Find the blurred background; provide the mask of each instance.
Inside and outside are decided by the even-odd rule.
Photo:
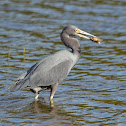
[[[109,1],[105,0],[68,0],[2,0],[0,2],[0,115],[0,126],[12,125],[29,126],[37,126],[60,125],[64,126],[69,125],[90,125],[88,126],[101,125],[122,126],[126,125],[126,51],[126,0],[113,0]],[[55,52],[66,48],[62,43],[60,39],[60,34],[63,28],[69,24],[72,24],[85,31],[95,35],[103,40],[101,45],[83,39],[79,39],[80,41],[82,54],[79,61],[72,70],[69,76],[61,83],[60,83],[57,91],[54,97],[54,108],[50,107],[49,98],[49,91],[41,92],[40,95],[40,101],[35,102],[34,97],[35,95],[29,91],[19,91],[11,93],[6,90],[16,79],[20,74],[27,70],[38,61]]]

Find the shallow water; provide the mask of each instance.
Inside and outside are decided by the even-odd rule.
[[[31,126],[37,126],[41,125],[45,126],[50,125],[88,125],[92,126],[97,125],[109,125],[113,126],[115,125],[122,126],[126,125],[126,58],[126,30],[125,26],[126,18],[126,3],[124,0],[98,1],[100,0],[93,1],[89,0],[67,1],[48,0],[44,1],[40,0],[1,0],[0,5],[0,60],[0,106],[1,118],[0,116],[1,126],[10,125]],[[68,77],[60,84],[54,98],[54,105],[50,107],[49,98],[49,91],[41,92],[40,97],[40,101],[36,102],[34,100],[34,95],[29,91],[22,91],[22,90],[12,93],[7,92],[7,88],[13,83],[17,77],[35,63],[46,56],[62,49],[66,49],[62,43],[59,36],[64,26],[69,24],[72,24],[84,30],[97,36],[103,40],[102,44],[100,45],[91,42],[87,40],[79,39],[80,41],[82,53],[81,58],[72,70]],[[23,48],[26,48],[24,57],[23,53]]]

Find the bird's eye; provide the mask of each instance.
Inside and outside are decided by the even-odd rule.
[[[75,32],[78,33],[79,33],[79,29],[75,29]]]

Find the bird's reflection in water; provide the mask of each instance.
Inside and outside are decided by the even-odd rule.
[[[35,113],[48,114],[53,115],[54,118],[56,115],[56,111],[57,113],[58,108],[55,102],[51,101],[49,102],[51,103],[47,103],[47,99],[43,98],[38,99],[40,100],[36,100],[31,103],[28,108],[32,110],[31,111]]]
[[[30,104],[29,107],[28,106],[30,112],[32,111],[33,116],[35,117],[32,117],[36,120],[40,120],[40,122],[47,123],[50,125],[62,125],[62,122],[65,120],[67,120],[67,123],[71,125],[71,124],[74,125],[80,125],[77,121],[76,123],[76,119],[75,115],[70,114],[57,106],[55,102],[51,101],[50,104],[47,100],[41,98],[37,101],[35,101]],[[57,120],[61,120],[59,121],[57,123]]]
[[[22,120],[25,123],[33,123],[33,126],[44,124],[49,125],[60,125],[67,120],[67,124],[71,124],[71,123],[76,125],[80,124],[76,121],[78,117],[80,120],[80,116],[77,116],[73,114],[68,112],[63,108],[62,104],[63,103],[59,104],[58,100],[57,103],[52,101],[50,103],[47,97],[45,98],[40,97],[38,101],[37,101],[29,99],[29,97],[12,97],[8,96],[8,98],[5,98],[0,100],[3,107],[5,104],[8,105],[5,108],[8,113],[12,114],[13,118],[17,119],[17,118]],[[28,119],[29,121],[29,122],[27,121]],[[7,104],[5,103],[9,103]],[[18,118],[17,116],[18,114]]]

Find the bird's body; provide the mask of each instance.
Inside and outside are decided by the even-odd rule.
[[[80,57],[80,46],[79,41],[75,38],[70,37],[71,34],[66,33],[68,32],[72,32],[73,34],[77,28],[74,26],[70,25],[70,26],[65,27],[62,33],[61,34],[61,39],[66,46],[71,48],[72,49],[72,53],[67,50],[62,50],[55,53],[41,60],[30,68],[27,72],[23,73],[22,75],[17,78],[17,80],[14,85],[11,86],[9,90],[12,91],[16,91],[20,89],[24,89],[27,88],[31,90],[32,92],[36,93],[36,97],[34,98],[38,99],[38,95],[41,90],[51,88],[51,92],[50,99],[52,99],[59,83],[65,79],[74,65],[76,64]],[[71,30],[73,31],[68,31]]]
[[[48,86],[53,85],[60,82],[61,81],[66,78],[71,69],[75,64],[78,60],[79,58],[75,53],[75,55],[72,53],[66,50],[61,50],[63,51],[59,51],[51,55],[40,61],[31,67],[28,71],[24,73],[20,76],[18,78],[16,84],[18,81],[18,84],[17,85],[13,85],[13,87],[11,87],[11,90],[15,91],[19,89],[30,88],[30,89],[33,88]]]

